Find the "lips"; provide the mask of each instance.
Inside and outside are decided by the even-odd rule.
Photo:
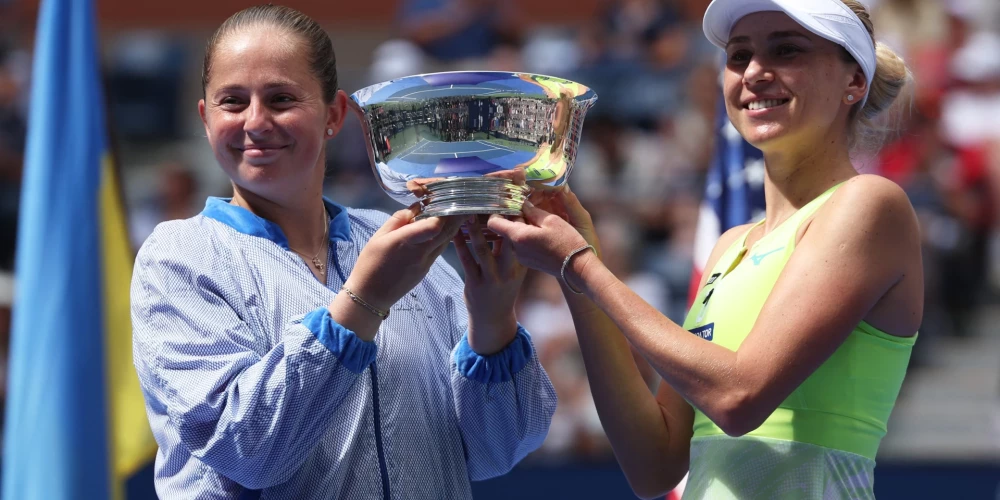
[[[249,157],[265,157],[276,153],[287,146],[281,145],[260,145],[257,144],[251,145],[242,146],[236,149],[241,150],[243,154]]]

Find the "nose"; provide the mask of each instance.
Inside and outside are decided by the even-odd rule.
[[[768,83],[774,80],[774,76],[773,72],[760,57],[754,56],[749,62],[744,72],[743,79],[744,86],[750,87],[760,83]]]
[[[270,131],[273,127],[272,117],[269,109],[259,99],[253,98],[245,111],[244,130],[248,135],[254,136],[264,134]]]

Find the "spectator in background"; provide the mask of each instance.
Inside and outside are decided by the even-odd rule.
[[[421,48],[432,60],[451,65],[459,65],[463,63],[480,64],[490,55],[496,47],[519,41],[521,34],[511,2],[503,0],[402,0],[398,22],[403,35]]]
[[[20,194],[23,166],[23,157],[26,139],[26,85],[28,78],[27,53],[17,45],[20,19],[16,11],[15,2],[8,0],[0,0],[0,447],[2,447],[8,374],[8,360],[15,281],[14,270]]]
[[[1000,106],[1000,35],[986,31],[976,31],[964,37],[964,43],[954,52],[949,67],[950,82],[940,101],[940,120],[938,133],[947,152],[947,162],[939,174],[939,189],[949,213],[957,222],[956,243],[951,251],[941,256],[942,273],[949,279],[942,281],[942,297],[954,324],[954,334],[969,335],[971,314],[983,298],[989,272],[988,249],[991,232],[996,224],[996,211],[995,172],[990,166],[990,152],[993,144],[1000,142],[999,124]]]
[[[943,44],[948,34],[948,27],[945,12],[945,3],[940,0],[880,0],[873,9],[872,16],[874,21],[878,23],[882,40],[899,51],[901,56],[911,59],[917,51]]]
[[[532,271],[527,275],[519,302],[517,314],[520,322],[531,332],[537,348],[539,359],[549,375],[559,400],[550,428],[539,454],[544,460],[575,460],[600,459],[608,456],[610,450],[594,407],[570,312],[557,281],[546,274]]]
[[[159,180],[156,184],[157,189],[152,198],[142,202],[131,210],[130,235],[134,248],[139,248],[159,222],[188,218],[197,214],[200,209],[198,182],[193,172],[180,163],[172,162],[164,165],[159,172]]]
[[[15,73],[12,61],[15,51],[3,45],[4,41],[0,39],[0,268],[12,268],[14,259],[21,177],[26,134],[26,122],[20,106],[22,94],[22,85]]]

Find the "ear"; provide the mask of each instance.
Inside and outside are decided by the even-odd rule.
[[[338,90],[333,101],[328,107],[328,112],[326,126],[324,133],[326,139],[330,139],[336,136],[339,132],[346,118],[347,106],[347,101],[348,97],[343,90]],[[327,133],[332,130],[332,134]]]
[[[207,138],[210,135],[206,117],[206,103],[204,99],[200,99],[198,103],[198,112],[203,124]]]
[[[854,65],[855,69],[854,73],[849,78],[843,99],[845,103],[853,105],[861,102],[868,91],[868,84],[867,79],[860,66],[855,63]],[[853,96],[854,100],[848,100],[848,96]]]

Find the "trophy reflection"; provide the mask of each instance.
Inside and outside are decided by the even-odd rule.
[[[389,196],[407,206],[420,202],[420,218],[434,216],[501,214],[511,216],[519,215],[524,201],[532,190],[558,188],[568,181],[576,156],[584,117],[597,98],[594,92],[581,84],[553,77],[522,73],[498,72],[450,72],[410,76],[366,87],[351,95],[350,104],[362,123],[369,157],[378,183]]]

